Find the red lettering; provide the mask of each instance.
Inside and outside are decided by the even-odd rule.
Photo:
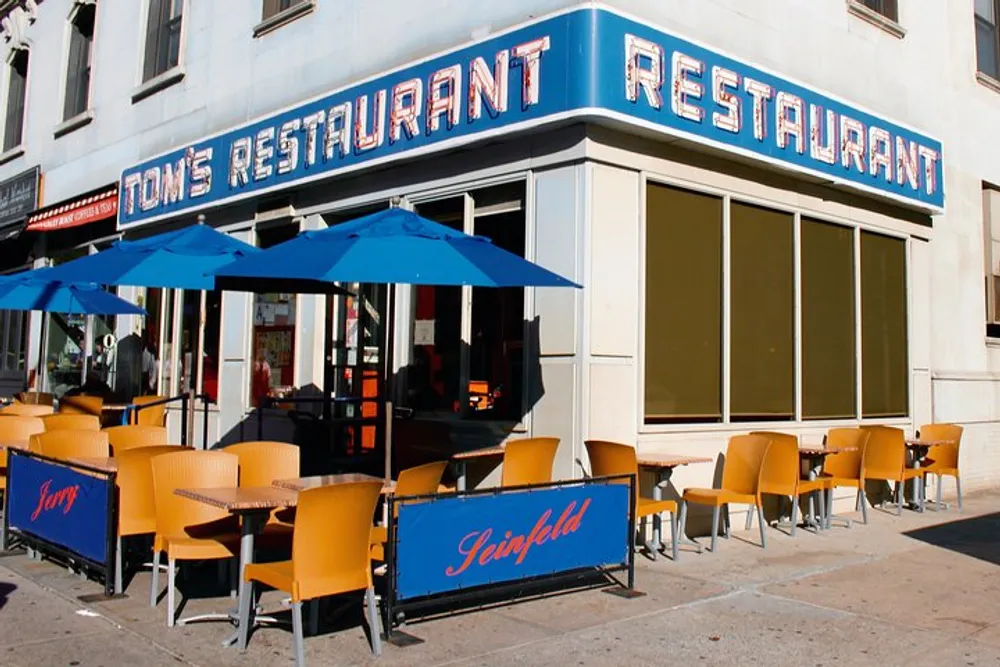
[[[516,564],[520,565],[522,563],[531,547],[534,544],[538,534],[551,516],[552,512],[551,510],[546,510],[535,525],[520,551]]]
[[[496,545],[488,545],[483,549],[481,554],[478,560],[479,564],[485,566],[489,561],[491,557],[496,549]]]
[[[564,528],[563,535],[566,535],[579,529],[582,519],[590,503],[590,499],[588,497],[582,504],[578,513],[567,522]]]
[[[78,495],[79,489],[79,485],[72,485],[59,490],[50,494],[52,480],[48,480],[43,483],[39,489],[39,497],[38,504],[29,519],[33,522],[44,512],[52,511],[58,507],[62,506],[64,515],[68,514],[74,505]]]
[[[575,507],[575,501],[569,504],[563,512],[552,529],[551,534],[551,539],[554,540],[560,536],[560,529]]]
[[[44,509],[44,504],[47,499],[48,491],[51,486],[52,480],[47,480],[40,488],[40,496],[38,505],[34,511],[30,518],[32,522],[35,521]]]
[[[466,556],[465,560],[459,568],[448,567],[445,572],[447,576],[456,576],[466,570],[472,563],[478,551],[489,538],[492,533],[492,529],[488,529],[480,533],[474,532],[467,535],[463,538],[459,545],[459,553]],[[470,538],[474,538],[479,535],[472,546],[466,549],[464,547]]]

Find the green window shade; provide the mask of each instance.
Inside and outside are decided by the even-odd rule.
[[[651,183],[647,188],[646,234],[645,363],[645,418],[647,423],[678,421],[722,421],[722,235],[723,199]]]
[[[790,214],[735,202],[731,205],[731,260],[730,264],[731,314],[730,348],[731,376],[730,412],[733,421],[792,419],[795,413],[794,241],[793,218]]]
[[[908,378],[906,276],[905,244],[903,240],[863,231],[861,237],[862,351],[862,417],[894,417],[908,415]]]
[[[802,407],[804,419],[833,419],[852,418],[856,416],[856,369],[854,232],[851,228],[803,218],[801,225],[802,352]]]

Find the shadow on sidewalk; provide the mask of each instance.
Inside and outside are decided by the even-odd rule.
[[[903,534],[913,539],[956,552],[1000,566],[1000,544],[1000,512],[980,516],[960,519],[936,525],[905,532]]]
[[[2,609],[6,604],[11,593],[12,593],[18,588],[13,584],[0,582],[0,609]]]

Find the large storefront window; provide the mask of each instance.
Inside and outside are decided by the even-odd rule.
[[[407,371],[408,399],[410,406],[425,414],[513,422],[520,422],[526,409],[523,401],[525,320],[523,288],[484,288],[419,286],[414,289],[411,362]],[[524,204],[525,184],[518,182],[469,192],[459,196],[418,204],[415,209],[423,216],[464,232],[488,237],[499,247],[523,257],[525,253],[526,226]]]
[[[903,240],[741,202],[726,199],[653,183],[647,186],[645,338],[645,423],[851,419],[857,417],[859,390],[864,418],[900,417],[909,414],[906,294],[906,246]],[[860,243],[861,305],[856,304],[856,244]],[[801,358],[800,389],[796,396],[796,358]],[[855,330],[860,315],[862,337],[858,342]],[[796,261],[801,275],[796,285]]]
[[[281,293],[255,294],[254,301],[252,338],[251,401],[254,406],[259,406],[265,398],[280,398],[290,396],[294,391],[295,337],[297,300],[295,294]],[[286,224],[275,227],[257,229],[258,247],[268,248],[294,238],[300,230],[298,224]]]
[[[27,330],[27,313],[23,311],[0,311],[0,372],[6,373],[23,372],[25,368],[26,334]]]

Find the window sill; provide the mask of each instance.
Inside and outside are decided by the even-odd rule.
[[[10,149],[0,154],[0,165],[2,165],[12,161],[24,155],[25,151],[23,144],[21,144]]]
[[[989,75],[982,72],[976,71],[976,80],[981,85],[992,90],[993,92],[1000,93],[1000,81]]]
[[[135,104],[156,93],[178,83],[184,79],[186,72],[182,66],[176,66],[151,79],[142,84],[132,92],[131,99],[132,103]]]
[[[257,38],[273,31],[297,19],[307,15],[313,12],[315,8],[315,0],[305,0],[294,5],[262,21],[253,28],[253,37]]]
[[[877,12],[866,6],[857,0],[847,0],[847,7],[850,14],[871,24],[889,34],[899,39],[903,39],[906,34],[906,30],[897,22]]]
[[[92,109],[88,109],[83,112],[71,118],[66,120],[55,127],[53,131],[54,138],[59,138],[91,123],[94,118],[94,113]]]

